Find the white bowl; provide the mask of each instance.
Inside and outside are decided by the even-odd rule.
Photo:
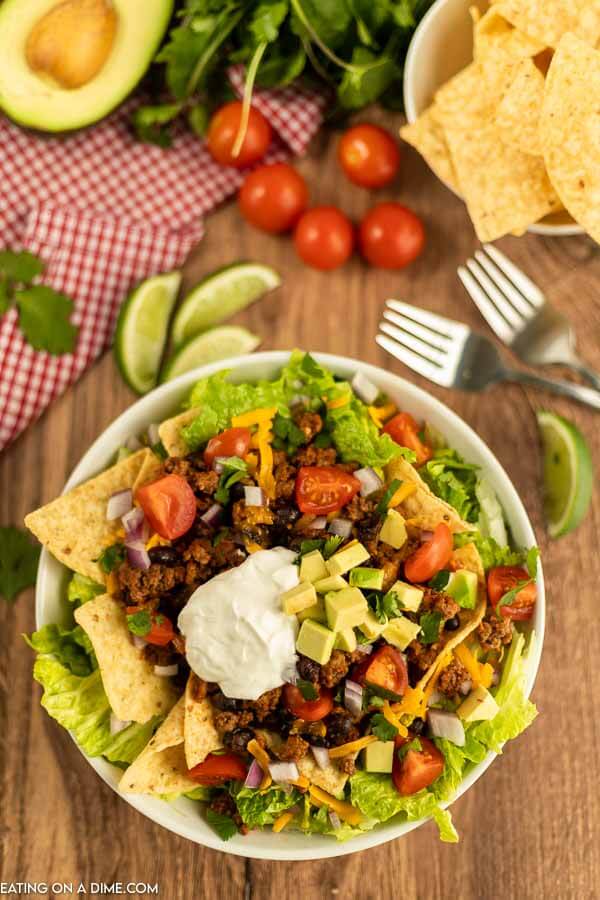
[[[366,849],[405,835],[423,822],[388,823],[345,843],[338,843],[333,837],[287,832],[255,831],[244,837],[238,836],[225,843],[209,828],[199,813],[197,803],[185,799],[170,803],[142,795],[122,794],[123,799],[151,820],[180,835],[210,848],[246,857],[276,860],[305,860],[339,856]],[[344,357],[315,353],[317,359],[337,374],[349,379],[360,370],[401,407],[420,419],[425,419],[447,436],[449,443],[471,461],[480,465],[494,487],[503,506],[516,542],[524,547],[535,544],[535,536],[524,507],[509,478],[493,454],[475,433],[455,414],[440,402],[409,382],[382,369]],[[95,441],[76,467],[65,486],[65,492],[104,469],[129,436],[143,432],[152,423],[161,421],[174,413],[192,385],[200,378],[224,368],[233,369],[235,381],[251,381],[274,376],[288,359],[289,353],[276,351],[253,354],[206,366],[185,374],[155,390],[131,406]],[[67,613],[63,599],[68,571],[45,550],[41,554],[36,590],[36,626],[65,620]],[[533,625],[537,638],[528,673],[527,693],[531,692],[539,665],[544,631],[545,606],[543,574],[540,567],[538,578],[538,599]],[[121,771],[100,758],[86,758],[91,766],[115,791]],[[496,757],[491,752],[463,781],[457,795],[464,793],[483,773]]]
[[[468,9],[476,4],[483,13],[488,7],[486,0],[437,0],[422,19],[412,38],[405,63],[403,92],[405,111],[409,123],[413,123],[431,103],[435,93],[443,84],[473,60],[472,22]],[[539,223],[531,226],[527,231],[548,236],[566,236],[583,234],[584,230],[564,211],[547,217]]]

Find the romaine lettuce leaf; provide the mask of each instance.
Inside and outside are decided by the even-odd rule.
[[[98,667],[92,645],[85,631],[78,625],[72,628],[67,628],[54,624],[47,624],[29,636],[23,635],[25,640],[33,650],[40,654],[51,654],[73,674],[79,676],[87,676]]]
[[[450,448],[443,448],[434,451],[433,459],[420,468],[419,472],[421,476],[435,494],[455,508],[461,517],[467,522],[478,522],[480,507],[475,491],[478,479],[477,474],[477,466],[464,461],[458,452]]]
[[[67,588],[67,598],[70,602],[81,605],[106,591],[105,587],[86,576],[75,573],[72,577]]]
[[[236,783],[231,789],[231,793],[235,800],[239,812],[244,823],[251,828],[272,824],[281,813],[293,806],[299,799],[299,793],[295,790],[288,794],[281,788],[274,786],[262,794],[261,790],[244,787]]]
[[[304,813],[298,827],[306,833],[313,834],[322,834],[334,836],[340,842],[350,839],[373,828],[376,823],[371,820],[367,821],[360,827],[353,826],[345,822],[341,822],[339,829],[334,829],[329,818],[329,812],[326,807],[316,808],[311,806],[308,796],[305,794],[305,804]]]
[[[524,565],[526,558],[526,551],[513,549],[509,546],[501,546],[491,537],[483,537],[477,530],[471,532],[454,533],[454,546],[458,548],[468,543],[474,543],[481,557],[484,568],[486,572],[491,568],[498,566]]]

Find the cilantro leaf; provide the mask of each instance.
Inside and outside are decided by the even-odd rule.
[[[306,540],[302,540],[300,546],[300,556],[306,555],[316,550],[322,550],[325,543],[323,539],[308,539]]]
[[[71,352],[75,346],[78,328],[69,321],[73,308],[73,300],[45,285],[39,285],[22,289],[16,292],[15,297],[19,312],[19,324],[24,336],[35,350],[45,350],[52,354],[59,354]]]
[[[373,716],[371,720],[371,725],[372,733],[381,741],[390,741],[394,739],[398,733],[397,728],[387,720],[383,714],[378,713]]]
[[[444,569],[439,572],[429,581],[428,586],[433,589],[437,591],[443,591],[447,586],[450,579],[451,573],[447,570]]]
[[[325,540],[323,547],[323,556],[325,560],[329,559],[337,550],[340,546],[343,541],[342,537],[338,535],[332,535]]]
[[[299,447],[307,444],[307,437],[291,418],[283,416],[277,413],[273,421],[273,431],[275,436],[274,445],[276,449],[285,449],[289,455],[293,455]]]
[[[135,635],[142,637],[146,636],[150,631],[152,627],[152,621],[150,613],[148,610],[138,610],[136,613],[126,615],[129,630]]]
[[[412,740],[402,745],[398,748],[396,752],[400,760],[403,760],[410,750],[414,751],[419,752],[423,750],[423,746],[419,738],[415,738]]]
[[[209,807],[206,811],[206,818],[208,823],[221,838],[222,840],[226,841],[232,838],[238,832],[238,828],[232,818],[226,815],[217,812]]]
[[[223,471],[220,477],[219,484],[214,496],[216,502],[225,505],[229,502],[230,496],[230,490],[234,484],[244,479],[248,474],[248,468],[246,462],[238,457],[230,457],[224,465]]]
[[[419,621],[421,629],[420,641],[424,644],[433,644],[439,639],[440,627],[442,620],[442,614],[438,611],[433,611],[422,614]]]
[[[4,250],[0,252],[0,271],[8,280],[23,283],[30,283],[34,278],[42,273],[44,269],[44,263],[35,255],[27,251],[15,252],[8,250]]]
[[[400,487],[402,483],[399,479],[393,479],[386,490],[378,504],[375,510],[382,516],[387,512],[389,504],[395,494]]]
[[[398,594],[392,590],[385,593],[374,591],[367,596],[368,602],[372,605],[375,616],[379,622],[384,623],[390,619],[401,615],[404,608],[403,604],[399,601]]]
[[[315,686],[312,682],[300,679],[295,683],[304,699],[309,701],[318,699],[319,694]]]
[[[24,589],[35,583],[37,567],[40,551],[39,545],[32,543],[26,531],[13,527],[0,527],[0,595],[10,602]]]
[[[124,545],[118,542],[105,548],[99,556],[93,561],[98,563],[103,572],[109,574],[125,560],[126,553]]]

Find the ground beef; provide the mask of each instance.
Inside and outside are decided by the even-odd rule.
[[[133,568],[129,563],[125,562],[121,566],[116,574],[120,590],[128,600],[135,604],[143,604],[150,600],[168,592],[178,585],[185,582],[186,574],[185,567],[181,565],[175,566],[166,566],[159,564],[151,564],[147,570]]]
[[[240,565],[247,557],[247,552],[241,547],[235,544],[234,541],[226,537],[220,540],[216,545],[212,547],[212,551],[214,562],[218,569],[229,569]]]
[[[481,646],[484,651],[490,651],[501,652],[503,645],[511,644],[512,638],[512,624],[510,618],[499,618],[492,616],[483,620],[477,628],[477,633]]]
[[[247,746],[249,742],[255,738],[254,732],[247,728],[240,728],[233,731],[226,732],[223,737],[223,742],[226,747],[239,754],[247,753]]]
[[[186,561],[193,561],[205,566],[209,564],[213,561],[214,549],[210,540],[203,538],[199,538],[192,541],[183,551],[182,557]]]
[[[355,758],[350,755],[345,757],[340,761],[339,766],[340,770],[345,774],[349,776],[355,775],[356,769]]]
[[[231,732],[244,727],[253,721],[254,716],[252,710],[243,710],[239,711],[221,711],[214,714],[214,724],[216,729],[221,732]]]
[[[438,689],[444,694],[450,697],[456,694],[464,683],[470,679],[467,671],[463,665],[457,660],[453,660],[448,666],[443,669],[438,680],[437,685]]]
[[[309,752],[309,743],[298,735],[290,735],[283,743],[280,747],[275,750],[276,754],[281,761],[292,761],[296,762],[303,758]]]
[[[349,713],[341,707],[335,707],[330,715],[326,717],[325,722],[327,730],[326,739],[327,746],[332,747],[341,745],[359,738],[360,733]]]
[[[423,644],[417,640],[413,640],[409,645],[406,652],[408,661],[411,664],[421,673],[425,672],[436,660],[440,652],[441,644],[438,642],[428,645]]]
[[[321,416],[318,413],[301,411],[295,413],[293,417],[296,424],[304,434],[307,442],[312,441],[315,436],[322,430],[323,424]]]
[[[242,834],[247,834],[249,831],[248,827],[244,824],[238,811],[233,797],[226,791],[222,791],[212,798],[208,808],[221,815],[227,816],[233,820]]]
[[[354,522],[359,522],[367,519],[371,519],[376,511],[377,501],[368,497],[363,497],[358,493],[344,508],[343,513],[343,517],[351,520]]]
[[[256,701],[250,701],[249,706],[253,711],[258,721],[262,721],[273,711],[277,708],[281,695],[281,688],[278,687],[262,694]]]
[[[446,594],[429,587],[425,587],[421,608],[423,610],[439,612],[442,616],[443,621],[451,619],[458,614],[460,610],[460,606],[453,598]]]
[[[273,523],[274,519],[272,511],[267,507],[251,506],[247,506],[244,500],[239,500],[233,504],[232,513],[232,518],[234,526],[244,529],[258,525],[269,525]]]
[[[321,666],[319,677],[320,683],[329,688],[333,688],[345,677],[349,669],[349,663],[347,658],[347,654],[340,650],[333,650],[332,654],[329,661],[325,665]]]
[[[293,497],[295,489],[296,468],[288,462],[287,457],[283,453],[283,459],[276,462],[274,453],[274,469],[273,471],[275,483],[275,496],[279,499],[289,500]],[[280,457],[278,452],[277,457]]]
[[[298,450],[294,458],[294,462],[299,466],[331,466],[336,464],[337,456],[335,448],[319,448],[311,444]]]
[[[207,469],[202,460],[195,457],[182,459],[182,458],[169,458],[165,461],[164,466],[165,472],[169,474],[176,474],[185,479],[195,492],[213,495],[217,488],[219,481],[219,476],[217,472]]]

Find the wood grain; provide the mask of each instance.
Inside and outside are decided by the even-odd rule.
[[[539,405],[557,410],[575,420],[590,440],[597,460],[600,449],[598,418],[584,409],[514,385],[493,390],[484,397],[445,391],[415,379],[463,417],[493,449],[515,483],[534,524],[542,548],[548,589],[548,624],[543,660],[534,695],[542,715],[452,810],[462,840],[458,846],[442,845],[431,824],[399,841],[339,860],[297,864],[253,862],[200,848],[159,828],[130,808],[97,778],[63,731],[39,707],[40,688],[31,681],[31,655],[18,636],[34,625],[33,591],[24,594],[14,606],[1,603],[0,704],[0,881],[158,881],[161,897],[185,900],[214,896],[227,900],[267,900],[292,896],[366,898],[397,897],[473,900],[560,898],[578,900],[598,896],[600,881],[600,773],[598,763],[600,704],[599,646],[600,504],[596,495],[591,513],[576,534],[550,544],[543,528],[539,484],[540,460],[533,412]],[[347,354],[408,375],[372,342],[385,298],[393,295],[484,327],[454,274],[457,266],[476,246],[463,205],[438,183],[415,154],[405,149],[401,179],[380,197],[397,199],[415,208],[427,222],[428,244],[423,257],[403,273],[372,271],[356,259],[339,271],[325,275],[299,265],[289,239],[263,236],[242,223],[233,204],[208,219],[207,235],[186,266],[187,285],[217,266],[246,257],[274,264],[284,275],[285,286],[236,318],[264,337],[263,349],[300,347]],[[134,399],[119,378],[108,353],[0,458],[0,522],[19,523],[27,511],[54,497],[87,446]],[[534,278],[575,324],[582,356],[600,368],[599,248],[584,238],[553,239],[530,235],[500,242],[503,249]],[[335,139],[321,134],[300,167],[310,182],[313,202],[338,203],[358,218],[373,202],[373,196],[346,183],[335,162]]]

